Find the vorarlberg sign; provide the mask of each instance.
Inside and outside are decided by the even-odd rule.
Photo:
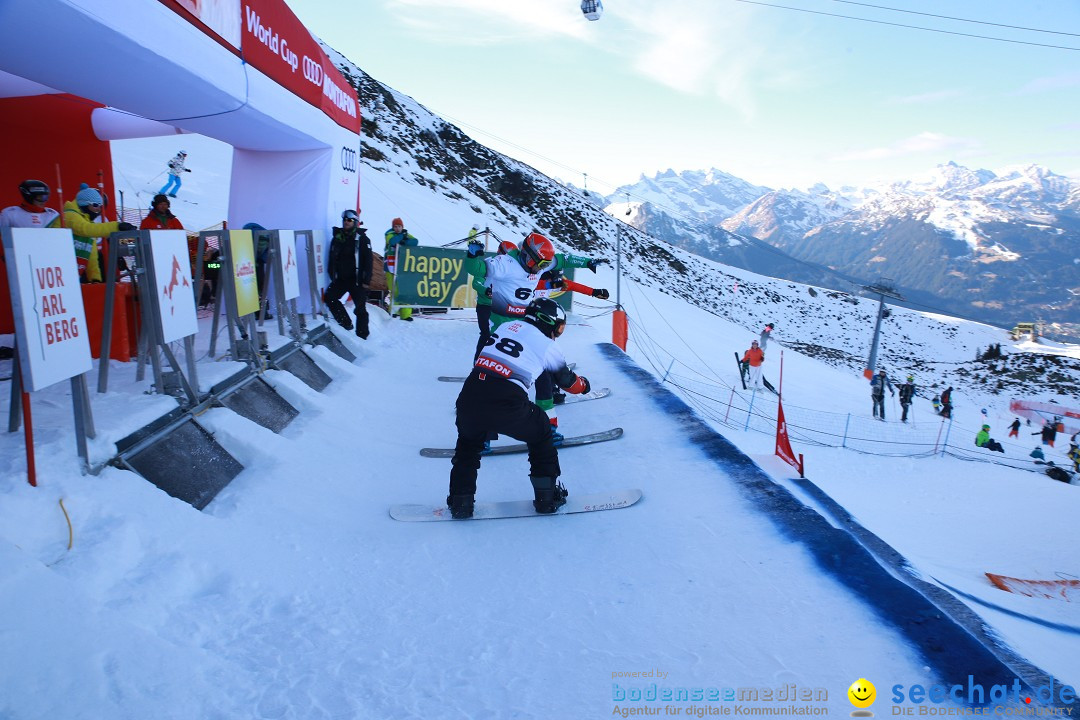
[[[43,229],[7,228],[3,231],[3,244],[12,296],[18,352],[25,390],[36,391],[90,370],[92,365],[80,283],[73,252],[73,241],[70,229]]]
[[[397,250],[394,306],[458,308],[474,308],[476,301],[476,293],[471,286],[472,278],[467,271],[467,257],[465,251],[440,248],[412,246],[399,246]],[[543,292],[569,311],[572,297],[570,293],[559,291],[547,291]],[[566,269],[563,275],[572,280],[573,269]]]

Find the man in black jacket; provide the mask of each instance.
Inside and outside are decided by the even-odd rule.
[[[366,307],[368,289],[372,276],[373,258],[371,246],[366,230],[359,221],[357,211],[347,210],[342,213],[342,228],[333,227],[327,269],[331,282],[325,293],[325,302],[335,319],[346,329],[354,329],[340,298],[347,292],[353,298],[356,322],[355,331],[358,337],[365,339],[369,336],[368,313]]]

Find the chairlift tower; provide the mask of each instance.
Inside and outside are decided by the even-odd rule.
[[[888,278],[879,278],[877,282],[872,285],[862,285],[863,290],[879,295],[879,306],[867,367],[864,374],[868,379],[872,378],[876,370],[876,363],[880,337],[881,325],[886,313],[885,297],[900,300],[904,300],[897,290],[892,280]]]

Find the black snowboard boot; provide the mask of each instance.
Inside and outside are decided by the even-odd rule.
[[[331,313],[336,321],[346,330],[353,330],[353,324],[349,317],[342,306],[338,305],[338,306],[330,308]]]
[[[473,517],[475,500],[473,495],[449,495],[446,500],[448,508],[450,509],[452,518],[457,519],[467,519]]]
[[[558,482],[557,478],[547,477],[529,476],[534,489],[534,508],[538,514],[551,514],[556,512],[558,508],[565,504],[568,491]]]

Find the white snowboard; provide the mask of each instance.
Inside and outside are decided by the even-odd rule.
[[[565,505],[559,508],[554,516],[578,513],[619,509],[629,507],[642,498],[641,489],[625,489],[600,493],[580,495],[570,494]],[[513,501],[486,503],[477,503],[471,520],[522,517],[548,517],[535,512],[532,500]],[[445,505],[436,506],[413,504],[391,506],[389,513],[392,518],[399,521],[414,522],[449,521],[453,520],[449,510]]]

